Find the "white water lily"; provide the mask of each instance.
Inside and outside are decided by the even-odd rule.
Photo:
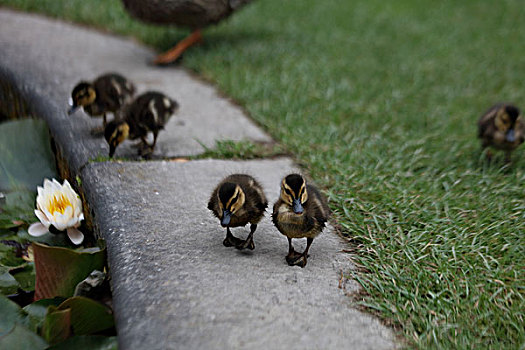
[[[60,231],[67,230],[67,234],[71,241],[77,245],[83,242],[84,236],[81,231],[77,229],[84,218],[81,199],[66,179],[62,185],[55,178],[51,181],[45,178],[43,187],[38,186],[37,189],[36,207],[35,214],[40,221],[29,225],[28,233],[33,236],[40,236],[49,232],[50,224]]]

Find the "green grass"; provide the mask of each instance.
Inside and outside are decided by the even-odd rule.
[[[204,153],[196,156],[190,157],[190,159],[201,159],[206,158],[244,160],[284,156],[288,155],[285,149],[281,145],[272,143],[263,143],[247,141],[217,140],[214,148],[210,148],[201,143],[201,146],[205,149]]]
[[[354,274],[367,293],[357,301],[393,324],[400,326],[410,346],[441,349],[464,348],[523,349],[525,345],[524,316],[525,258],[525,168],[524,149],[517,150],[512,167],[504,167],[500,156],[491,166],[481,162],[475,124],[480,114],[496,101],[523,101],[525,22],[525,8],[520,0],[400,1],[293,1],[259,0],[205,33],[206,43],[185,53],[184,64],[217,84],[221,90],[235,99],[306,167],[313,178],[325,188],[340,228],[355,244],[355,261],[362,269]],[[186,32],[143,25],[129,19],[117,1],[0,0],[5,4],[35,10],[137,37],[160,50],[171,45]]]

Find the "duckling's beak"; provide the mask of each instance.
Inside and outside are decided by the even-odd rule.
[[[299,199],[294,199],[292,203],[292,208],[294,212],[294,213],[298,214],[302,214],[304,210],[304,209]]]
[[[232,214],[230,210],[225,209],[224,211],[223,209],[223,214],[221,222],[221,226],[225,227],[229,225],[231,220],[231,214]]]
[[[68,110],[67,112],[69,116],[70,115],[76,112],[79,107],[80,106],[71,106]]]
[[[68,103],[70,107],[67,112],[69,116],[70,115],[73,114],[79,107],[77,104],[76,106],[72,98],[70,96]]]
[[[515,140],[515,133],[514,129],[509,129],[506,134],[505,137],[506,141],[510,142],[514,142]]]

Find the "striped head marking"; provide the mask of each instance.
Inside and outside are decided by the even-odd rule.
[[[498,110],[494,121],[496,128],[501,132],[505,134],[505,141],[513,144],[516,140],[516,136],[515,125],[519,117],[520,113],[519,109],[511,105],[508,105],[503,107]]]
[[[519,109],[513,106],[505,106],[498,110],[495,119],[495,124],[498,130],[502,132],[506,132],[510,129],[514,128],[515,123],[518,118],[520,113]]]
[[[129,126],[126,122],[120,121],[113,121],[108,123],[105,130],[104,134],[105,138],[108,143],[110,147],[109,157],[112,157],[117,147],[121,143],[129,137]]]
[[[156,107],[156,103],[155,99],[153,99],[149,102],[148,107],[148,109],[151,114],[153,117],[154,122],[157,123],[159,122],[159,116],[158,111]]]
[[[166,115],[169,116],[170,116],[176,112],[178,110],[179,106],[177,102],[172,100],[171,99],[167,97],[163,97],[162,101],[166,111]]]
[[[91,104],[95,101],[96,97],[96,93],[92,85],[86,82],[81,82],[74,88],[71,95],[72,99],[72,107],[87,106]]]
[[[230,211],[233,214],[237,212],[244,205],[245,201],[245,195],[243,191],[239,185],[233,183],[225,182],[220,188],[218,192],[219,206],[222,212],[224,210]]]
[[[281,191],[280,196],[283,201],[288,204],[296,208],[302,213],[299,208],[301,206],[308,200],[308,196],[306,188],[306,181],[301,175],[297,174],[290,174],[283,179],[281,185]]]

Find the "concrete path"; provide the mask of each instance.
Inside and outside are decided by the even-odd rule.
[[[0,14],[0,96],[6,96],[5,86],[15,86],[19,96],[30,103],[36,115],[47,120],[58,148],[69,164],[69,177],[79,176],[97,230],[107,241],[120,349],[387,349],[395,347],[393,333],[376,319],[353,308],[351,300],[346,294],[357,289],[357,283],[340,277],[353,268],[350,255],[341,251],[347,246],[330,228],[314,241],[306,269],[286,265],[287,241],[272,225],[268,214],[255,233],[256,250],[244,252],[222,246],[225,231],[205,207],[212,189],[221,178],[235,172],[252,173],[263,185],[271,204],[277,199],[281,177],[292,171],[299,171],[289,159],[238,162],[215,160],[177,162],[168,160],[143,162],[88,162],[98,155],[106,155],[107,146],[103,140],[90,136],[89,129],[99,123],[82,114],[68,117],[65,112],[70,89],[81,78],[91,78],[105,71],[118,70],[135,81],[141,90],[152,89],[163,91],[180,102],[181,109],[159,141],[158,158],[198,154],[203,151],[196,139],[211,147],[219,139],[246,139],[268,141],[268,137],[244,116],[240,109],[220,97],[214,89],[194,79],[181,68],[155,68],[145,65],[154,54],[133,42],[39,17],[3,10]],[[134,157],[134,150],[122,147],[117,155]],[[233,229],[234,234],[245,237],[248,229]]]
[[[168,161],[124,164],[99,163],[86,169],[82,175],[90,200],[96,207],[96,217],[107,240],[113,273],[114,299],[119,329],[120,342],[126,348],[227,349],[385,349],[391,346],[390,334],[379,322],[351,308],[351,302],[344,290],[338,288],[341,274],[352,268],[349,255],[341,251],[344,245],[338,236],[328,230],[313,242],[308,263],[304,269],[288,266],[284,260],[288,247],[287,240],[273,226],[268,213],[255,232],[255,251],[240,251],[222,246],[226,231],[205,207],[215,184],[227,175],[236,172],[248,173],[260,180],[271,204],[277,200],[281,178],[295,169],[289,159],[242,162],[207,160],[179,163]],[[231,230],[235,235],[245,238],[249,232],[248,227]],[[348,291],[354,290],[356,284],[344,280]]]
[[[92,118],[80,111],[71,116],[67,117],[68,101],[73,87],[81,80],[91,80],[106,72],[119,72],[135,83],[139,93],[151,90],[161,91],[180,103],[179,112],[171,118],[164,131],[160,133],[154,156],[159,157],[187,156],[202,153],[201,143],[209,147],[215,146],[215,140],[227,139],[234,140],[250,139],[256,141],[272,141],[269,137],[244,116],[241,109],[224,98],[212,87],[194,78],[183,69],[170,67],[153,67],[148,63],[154,58],[154,52],[134,42],[61,22],[30,15],[4,10],[0,12],[0,66],[15,74],[21,90],[37,95],[46,102],[45,106],[37,105],[40,114],[44,114],[60,144],[70,145],[64,150],[74,170],[99,155],[108,156],[108,146],[104,139],[92,137],[90,131],[93,127],[102,125],[102,118]],[[137,150],[131,147],[132,142],[127,142],[117,148],[116,157],[136,158]],[[45,109],[45,114],[39,109]]]

